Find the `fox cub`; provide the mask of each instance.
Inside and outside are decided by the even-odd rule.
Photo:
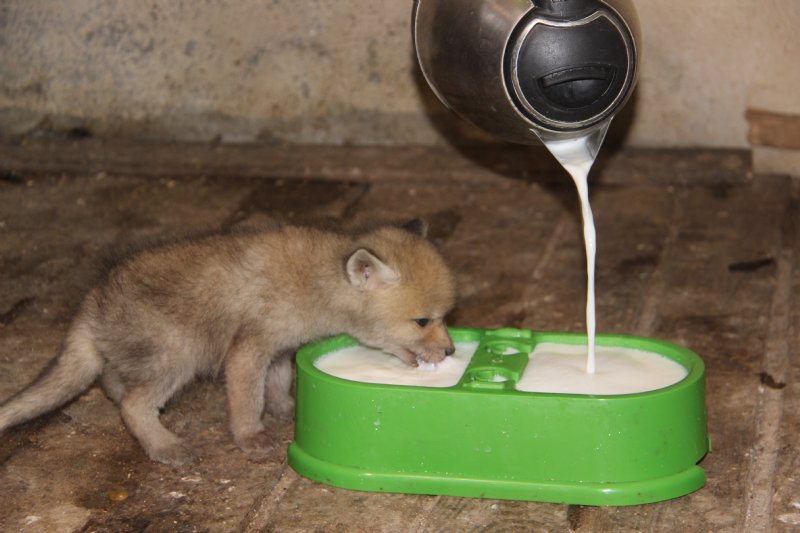
[[[107,395],[119,406],[123,420],[151,459],[176,466],[193,459],[191,449],[159,422],[159,411],[176,392],[196,377],[224,372],[231,431],[236,444],[244,451],[264,453],[271,447],[261,418],[266,404],[276,416],[291,417],[291,354],[299,345],[328,335],[348,333],[366,345],[382,349],[411,365],[423,362],[438,362],[455,351],[443,319],[454,303],[455,289],[452,274],[432,244],[426,238],[427,226],[416,219],[402,226],[383,226],[364,232],[342,233],[305,227],[284,227],[271,231],[218,235],[158,247],[135,254],[109,269],[105,281],[88,293],[66,335],[60,353],[31,384],[0,405],[0,432],[58,407],[87,389],[98,377]]]

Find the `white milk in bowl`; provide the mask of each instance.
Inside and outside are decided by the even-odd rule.
[[[515,388],[519,391],[595,395],[614,395],[638,393],[660,389],[681,381],[689,373],[686,368],[673,360],[653,352],[621,347],[596,346],[597,368],[594,373],[587,373],[585,369],[586,350],[584,346],[558,343],[540,343],[532,352],[527,366]]]
[[[314,361],[314,366],[325,373],[347,380],[373,383],[414,386],[441,387],[450,387],[456,385],[461,378],[478,345],[478,342],[456,342],[455,353],[436,365],[428,364],[421,364],[417,367],[411,367],[396,357],[379,350],[358,345],[345,348],[325,355]]]

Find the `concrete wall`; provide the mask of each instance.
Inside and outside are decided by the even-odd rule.
[[[185,140],[270,141],[389,144],[441,143],[444,136],[460,140],[476,135],[472,128],[453,120],[433,98],[418,77],[410,39],[411,0],[60,0],[0,0],[0,131],[6,135],[84,127],[96,135]],[[800,115],[800,0],[638,0],[645,50],[638,93],[630,112],[626,143],[639,146],[686,146],[747,147],[745,111],[748,105]]]

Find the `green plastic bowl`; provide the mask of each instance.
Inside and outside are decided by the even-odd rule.
[[[450,329],[454,341],[480,343],[458,385],[444,388],[359,383],[327,375],[315,367],[313,361],[329,353],[358,343],[350,337],[339,336],[305,346],[297,354],[297,398],[295,440],[289,447],[289,464],[300,474],[322,483],[355,490],[493,498],[592,505],[629,505],[655,502],[682,496],[703,487],[706,474],[697,464],[708,451],[703,362],[694,352],[664,341],[620,335],[599,335],[597,345],[626,347],[658,353],[684,366],[689,374],[678,383],[653,391],[622,395],[589,395],[521,392],[514,389],[537,343],[586,343],[586,335],[509,329],[492,330]],[[516,355],[497,357],[511,347],[521,352]],[[506,381],[492,380],[501,375]]]

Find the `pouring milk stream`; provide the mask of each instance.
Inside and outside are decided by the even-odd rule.
[[[580,199],[587,270],[586,319],[587,339],[587,355],[586,372],[592,374],[596,373],[596,351],[595,347],[596,327],[595,287],[596,241],[596,232],[589,198],[588,183],[588,176],[612,119],[608,118],[590,131],[574,138],[549,138],[543,134],[539,135],[543,143],[570,175],[575,183]]]

